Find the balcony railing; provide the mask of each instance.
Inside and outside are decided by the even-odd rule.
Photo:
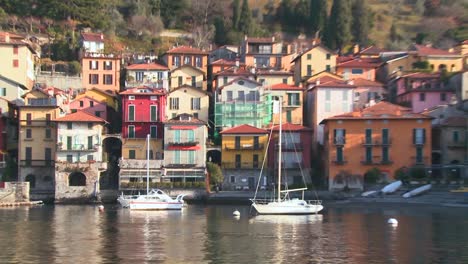
[[[423,145],[425,144],[425,140],[422,138],[416,138],[413,142],[414,145]]]
[[[392,143],[392,139],[390,138],[363,138],[361,141],[363,146],[374,146],[387,145],[391,145]]]
[[[412,164],[415,165],[428,165],[429,163],[429,157],[425,156],[419,157],[413,157],[415,156],[411,157]]]
[[[332,163],[334,163],[336,165],[343,165],[347,163],[348,162],[344,159],[340,160],[333,160]]]
[[[344,145],[346,142],[345,138],[341,137],[335,137],[333,140],[333,144],[336,145]]]
[[[147,160],[133,159],[123,159],[119,160],[119,165],[120,169],[146,169],[147,167]],[[149,160],[149,165],[150,169],[160,169],[163,164],[164,160],[160,159],[158,160]]]
[[[20,160],[20,166],[23,167],[51,167],[55,166],[55,161],[53,160]]]
[[[261,167],[261,163],[259,162],[222,162],[221,166],[222,166],[223,169],[258,169]]]
[[[74,144],[70,146],[64,145],[59,142],[57,145],[57,152],[93,152],[98,151],[99,147],[100,146],[96,144],[94,145],[90,148],[86,145],[84,144]]]
[[[264,145],[262,144],[249,144],[231,145],[225,144],[224,149],[229,150],[260,150],[264,149]]]
[[[301,143],[282,143],[281,145],[282,151],[293,150],[299,150],[297,151],[303,150],[303,144]],[[280,144],[276,144],[275,146],[277,150]]]
[[[170,163],[165,165],[165,168],[193,168],[197,167],[197,164],[184,164],[174,163]]]
[[[447,147],[450,148],[465,148],[467,147],[467,143],[462,141],[448,141],[450,142],[446,142]]]
[[[200,140],[197,138],[179,138],[181,139],[168,138],[166,141],[168,146],[195,146],[199,144],[200,144]]]
[[[298,169],[303,168],[305,167],[303,163],[301,162],[282,162],[281,164],[283,169]],[[275,163],[275,168],[278,168],[278,163]]]

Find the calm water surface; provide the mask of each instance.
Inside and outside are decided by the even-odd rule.
[[[0,263],[468,263],[468,208],[421,207],[408,205],[401,207],[397,206],[357,205],[342,204],[327,207],[322,215],[302,216],[260,216],[248,218],[249,207],[190,205],[181,212],[138,212],[121,209],[115,205],[107,205],[103,213],[93,206],[47,206],[31,208],[0,209]],[[392,217],[399,220],[398,228],[387,225],[387,219]],[[241,217],[236,219],[231,214],[237,208],[241,213]]]

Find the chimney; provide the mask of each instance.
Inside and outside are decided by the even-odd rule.
[[[360,48],[359,50],[359,44],[355,44],[353,47],[353,54],[355,54],[359,53]]]
[[[104,40],[104,37],[102,32],[100,35],[100,39],[103,40]]]
[[[346,83],[346,84],[350,85],[354,85],[354,80],[350,79],[351,80],[347,80]]]
[[[5,42],[8,43],[10,42],[10,36],[8,32],[6,32],[5,35]]]
[[[272,36],[272,42],[275,42],[275,36]]]
[[[236,68],[239,68],[240,65],[239,58],[236,58],[235,63]]]
[[[375,105],[375,100],[374,99],[370,99],[369,104],[370,107],[374,105]]]
[[[320,79],[317,79],[316,81],[316,85],[320,85]]]

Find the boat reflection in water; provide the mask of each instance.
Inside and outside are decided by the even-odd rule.
[[[249,220],[251,223],[262,223],[281,224],[296,225],[317,223],[321,223],[323,220],[323,215],[319,214],[313,214],[311,215],[258,215],[254,217]]]

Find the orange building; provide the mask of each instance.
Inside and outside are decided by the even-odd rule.
[[[404,167],[420,167],[424,168],[431,165],[431,117],[426,115],[412,113],[411,109],[385,102],[380,102],[365,109],[324,119],[321,123],[324,127],[325,135],[325,155],[325,175],[328,179],[329,190],[346,188],[363,189],[363,175],[372,168],[378,168],[382,173],[383,179],[390,180],[394,178],[395,171]]]
[[[81,59],[82,73],[82,80],[83,88],[88,89],[94,88],[98,88],[105,91],[120,91],[120,57],[116,55],[111,54],[89,53],[85,53]]]
[[[197,48],[186,46],[179,46],[171,49],[166,52],[161,58],[171,71],[184,65],[189,65],[197,68],[203,71],[205,75],[205,77],[208,72],[208,52],[201,50]]]

